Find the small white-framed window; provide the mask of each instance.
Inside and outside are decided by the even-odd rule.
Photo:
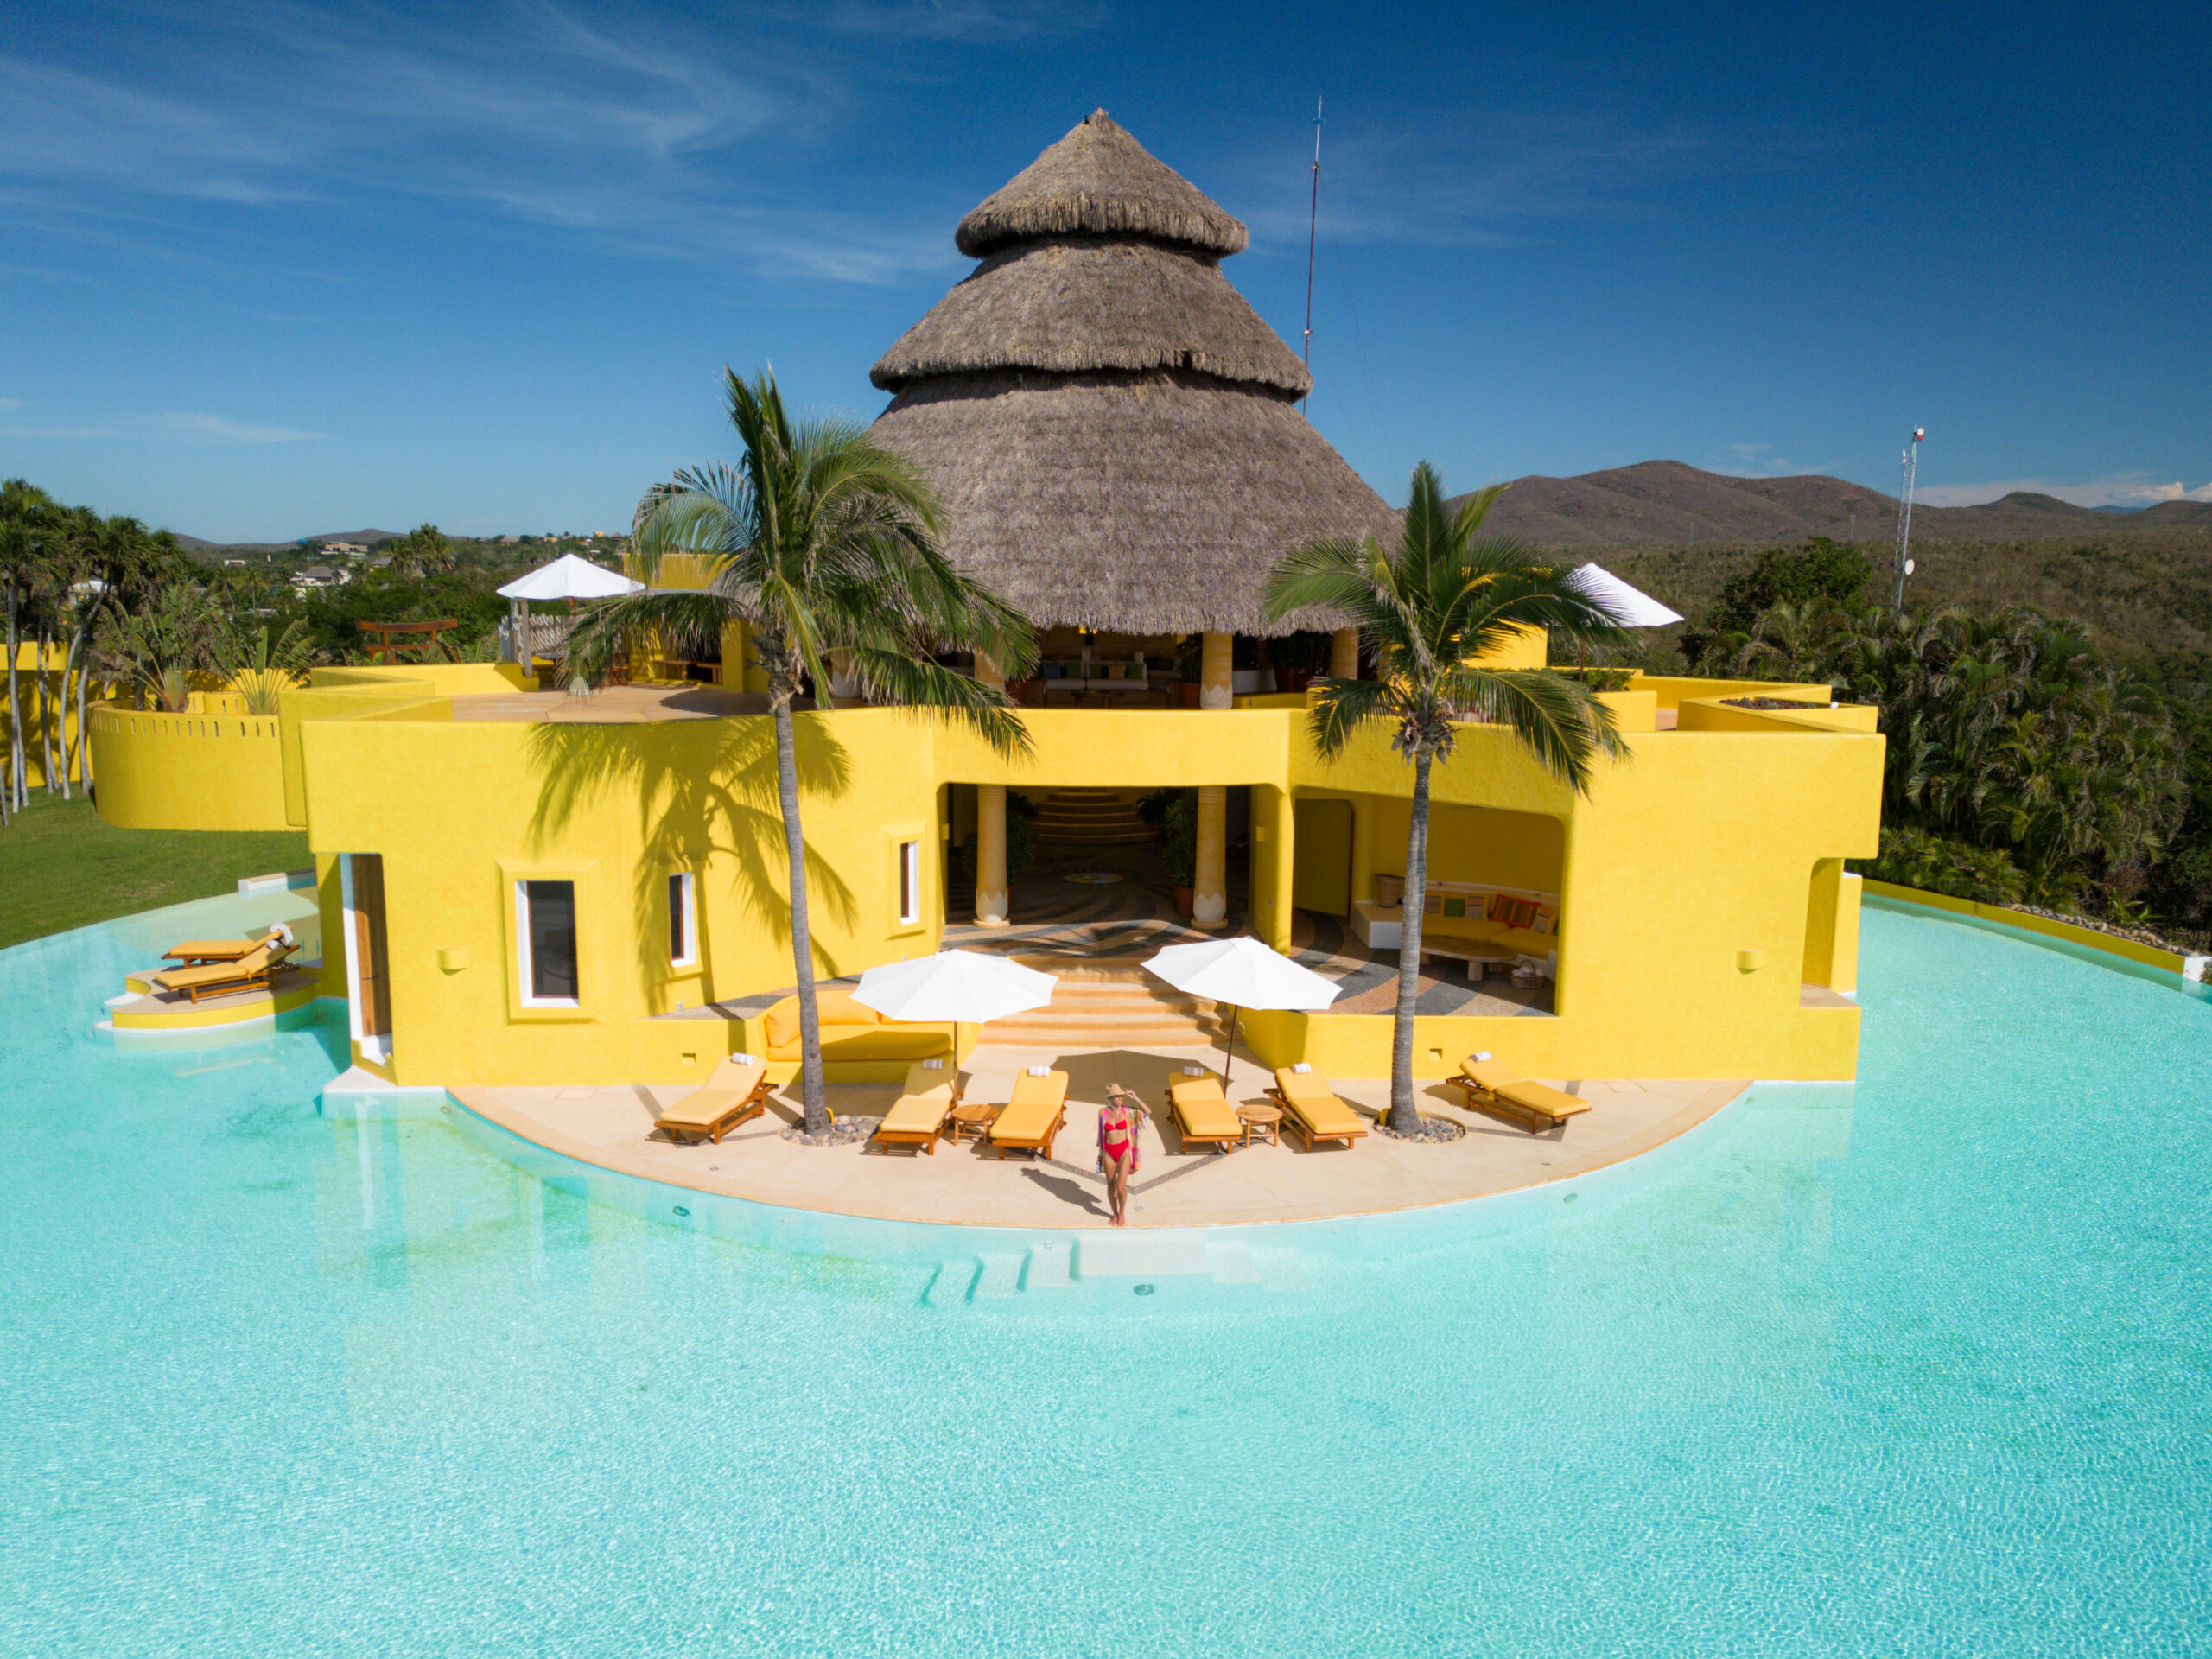
[[[666,885],[670,965],[681,968],[696,965],[698,960],[694,876],[690,872],[670,873]]]
[[[899,893],[898,921],[902,926],[918,924],[921,919],[922,893],[921,843],[917,840],[903,840],[898,845]]]
[[[515,882],[521,1001],[524,1007],[578,1007],[579,986],[574,881],[523,880]]]

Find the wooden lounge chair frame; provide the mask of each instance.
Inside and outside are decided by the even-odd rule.
[[[1282,1110],[1282,1127],[1290,1128],[1299,1135],[1307,1151],[1311,1152],[1318,1142],[1333,1142],[1349,1151],[1357,1139],[1364,1137],[1368,1130],[1360,1128],[1330,1133],[1320,1133],[1306,1120],[1301,1109],[1280,1084],[1268,1087],[1264,1091]],[[1331,1087],[1332,1096],[1349,1112],[1351,1109]]]
[[[933,1157],[936,1144],[950,1127],[952,1112],[963,1104],[963,1089],[957,1072],[949,1066],[940,1074],[950,1088],[950,1096],[936,1123],[926,1130],[889,1128],[887,1116],[867,1143],[887,1149],[894,1144],[916,1147]],[[899,1104],[913,1096],[902,1091]]]
[[[1054,1140],[1065,1128],[1067,1082],[1065,1074],[1060,1074],[1061,1097],[1053,1116],[1041,1135],[1034,1137],[1006,1135],[1001,1129],[1007,1114],[1016,1103],[1010,1099],[989,1128],[989,1142],[1002,1159],[1008,1152],[1021,1151],[1035,1155],[1039,1153],[1047,1160],[1051,1158]],[[1030,1078],[1026,1074],[1016,1080],[1015,1091],[1018,1095],[1022,1081],[1049,1082],[1050,1078]]]
[[[765,1071],[748,1093],[733,1101],[712,1119],[691,1123],[671,1123],[664,1116],[656,1120],[655,1127],[677,1144],[718,1144],[725,1135],[766,1110],[766,1103],[776,1084]],[[690,1095],[673,1104],[678,1107],[694,1096]],[[712,1088],[711,1082],[702,1087]]]
[[[1463,1089],[1469,1109],[1483,1110],[1502,1117],[1533,1135],[1564,1128],[1567,1120],[1590,1109],[1586,1101],[1519,1077],[1493,1089],[1473,1077],[1464,1061],[1461,1071],[1446,1081]],[[1511,1093],[1523,1084],[1543,1093],[1523,1099]],[[1573,1103],[1571,1109],[1549,1105],[1543,1096],[1554,1096]]]
[[[234,963],[165,970],[150,976],[151,982],[170,994],[186,993],[194,1006],[202,995],[214,995],[249,990],[273,990],[272,976],[285,964],[296,946],[275,939],[267,939]]]
[[[1179,1137],[1185,1145],[1210,1147],[1215,1153],[1224,1153],[1249,1142],[1249,1130],[1236,1116],[1217,1077],[1210,1073],[1198,1077],[1171,1077],[1169,1087],[1170,1109],[1175,1116]],[[1203,1133],[1192,1130],[1179,1091],[1191,1088],[1202,1091],[1209,1086],[1236,1126],[1234,1129]]]

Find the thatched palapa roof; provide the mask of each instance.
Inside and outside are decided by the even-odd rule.
[[[1266,572],[1287,549],[1313,536],[1392,529],[1390,511],[1306,423],[1295,404],[1312,384],[1303,364],[1226,281],[1218,261],[1246,245],[1245,227],[1148,153],[1101,110],[962,221],[958,245],[983,261],[874,365],[873,382],[896,396],[874,429],[877,439],[925,467],[948,505],[950,554],[1038,622],[1141,632],[1213,630],[1268,634],[1332,623],[1321,615],[1263,621],[1259,596]]]

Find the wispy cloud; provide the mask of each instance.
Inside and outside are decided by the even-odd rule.
[[[169,412],[152,418],[149,424],[165,433],[189,438],[230,443],[276,443],[317,441],[325,435],[285,428],[244,423],[211,414],[190,412]]]
[[[2212,501],[2212,482],[2191,489],[2180,481],[2159,482],[2152,473],[2135,472],[2114,474],[2086,482],[2060,482],[2044,478],[2019,478],[1977,483],[1921,486],[1916,492],[1917,500],[1937,506],[1967,506],[1993,501],[2012,493],[2043,493],[2081,506],[2145,506],[2167,500]]]
[[[447,23],[279,1],[194,18],[178,61],[101,71],[0,55],[0,177],[26,209],[82,220],[143,219],[161,199],[270,207],[302,201],[347,207],[399,195],[450,201],[653,254],[728,259],[749,268],[867,283],[949,262],[944,232],[827,211],[807,194],[805,159],[867,111],[863,75],[881,54],[840,30],[935,41],[1058,26],[1058,13],[1018,4],[852,4],[811,21],[810,35],[707,27],[637,12],[603,23],[577,7],[539,0],[460,11]]]
[[[1323,232],[1342,240],[1454,246],[1507,246],[1528,242],[1549,220],[1645,213],[1644,201],[1655,187],[1712,164],[1706,139],[1689,128],[1652,128],[1603,109],[1542,108],[1470,111],[1456,106],[1374,116],[1350,112],[1325,124],[1320,207]],[[1241,170],[1249,188],[1243,213],[1255,241],[1304,245],[1308,226],[1307,180],[1285,168],[1281,154],[1248,158]]]
[[[1723,463],[1721,470],[1734,475],[1756,476],[1791,471],[1795,464],[1787,459],[1773,454],[1770,444],[1733,443],[1727,447],[1732,463]]]
[[[21,408],[29,406],[26,400],[0,397],[0,408]]]

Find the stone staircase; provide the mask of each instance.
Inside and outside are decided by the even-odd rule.
[[[1060,976],[1050,1006],[990,1021],[982,1027],[980,1041],[984,1045],[1077,1051],[1102,1051],[1122,1047],[1195,1046],[1219,1043],[1224,1033],[1224,1014],[1209,1000],[1185,996],[1146,973],[1135,958],[1021,957],[1026,964]]]
[[[1052,791],[1040,804],[1037,823],[1042,842],[1064,845],[1115,845],[1141,843],[1155,839],[1155,832],[1137,816],[1135,807],[1115,791],[1101,789],[1068,789]]]

